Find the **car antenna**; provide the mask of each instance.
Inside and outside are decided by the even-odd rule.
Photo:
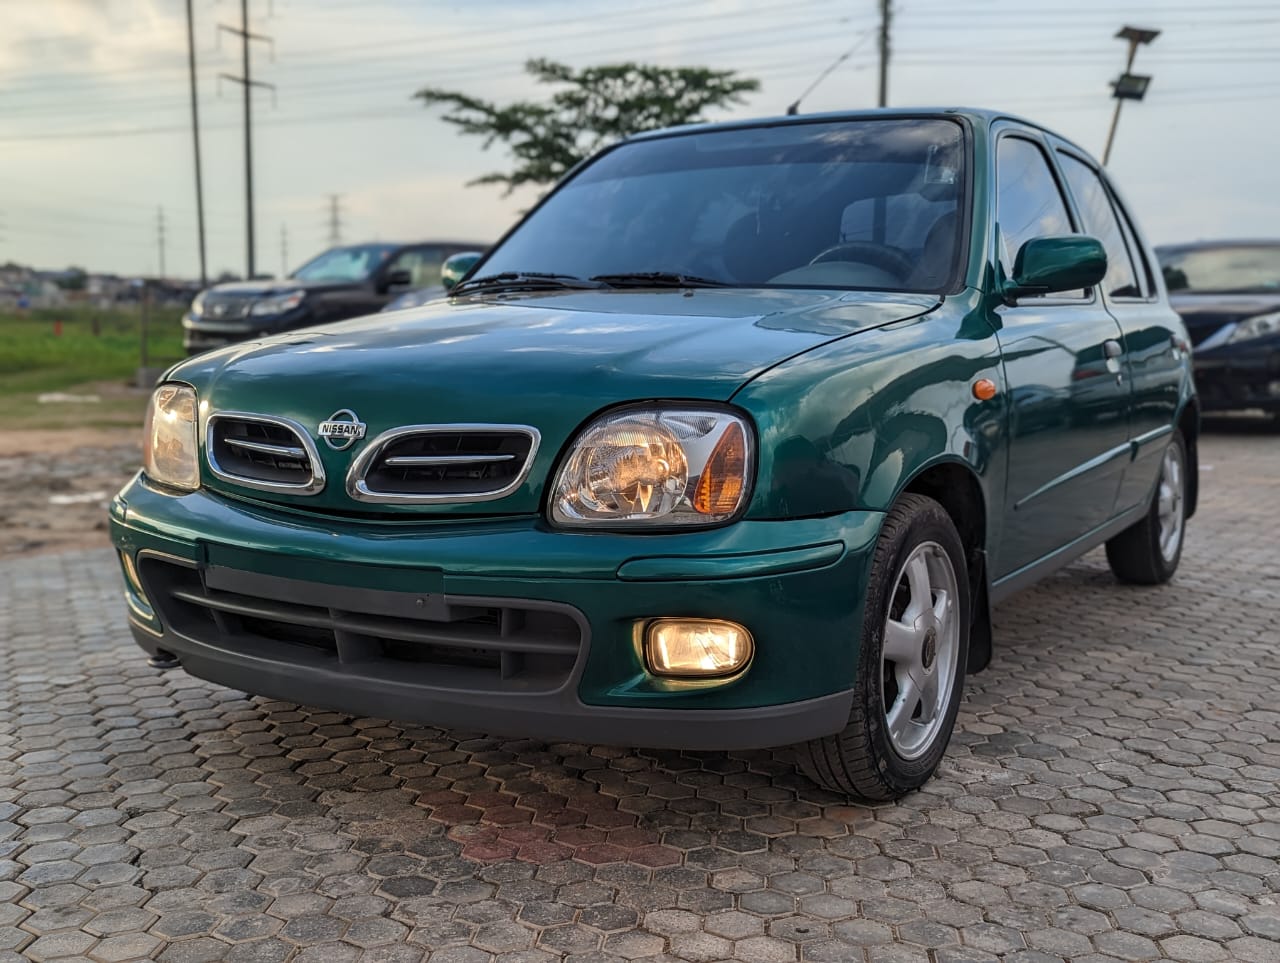
[[[863,46],[875,33],[875,29],[870,29],[863,32],[859,40],[851,47],[843,53],[824,70],[819,75],[786,110],[787,115],[792,116],[797,114],[801,101],[806,97],[841,64],[847,60]]]

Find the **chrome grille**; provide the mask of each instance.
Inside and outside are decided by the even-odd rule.
[[[541,436],[530,426],[464,424],[407,426],[389,431],[375,438],[352,466],[347,485],[350,496],[358,501],[409,504],[479,502],[500,498],[517,489],[529,472]]]
[[[215,293],[211,292],[206,294],[202,304],[202,317],[214,320],[235,320],[247,317],[252,305],[258,296],[253,295],[239,295]]]
[[[217,412],[209,417],[206,429],[206,453],[210,468],[215,476],[238,485],[261,490],[309,495],[319,492],[324,487],[324,472],[313,443],[302,426],[288,419],[238,412]]]

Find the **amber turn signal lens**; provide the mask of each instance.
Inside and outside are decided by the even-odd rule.
[[[989,379],[983,378],[974,382],[972,389],[973,396],[979,400],[985,401],[995,397],[997,390],[995,382]]]
[[[741,426],[735,422],[731,422],[717,443],[699,479],[693,501],[693,506],[698,513],[712,515],[733,513],[737,509],[743,493],[747,457],[746,440]]]

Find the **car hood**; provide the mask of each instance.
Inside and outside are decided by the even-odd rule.
[[[314,291],[328,291],[352,289],[362,287],[364,282],[357,281],[307,280],[284,278],[236,282],[228,282],[215,285],[205,291],[205,297],[216,296],[260,298],[299,290]]]
[[[1259,315],[1280,311],[1280,292],[1273,294],[1175,294],[1170,296],[1170,304],[1182,318],[1192,339],[1193,344],[1198,345],[1210,338],[1225,326]]]
[[[829,341],[928,312],[941,302],[937,296],[782,290],[699,290],[692,292],[574,292],[512,298],[467,298],[436,302],[415,310],[377,315],[221,349],[186,362],[169,376],[196,386],[204,413],[229,410],[285,416],[303,425],[315,439],[318,424],[340,410],[352,409],[367,426],[366,441],[339,452],[317,444],[329,478],[338,481],[367,442],[388,429],[415,424],[527,424],[541,432],[542,444],[526,484],[510,496],[473,511],[536,511],[546,477],[559,449],[593,413],[614,404],[651,399],[728,401],[740,386],[768,368]],[[352,507],[340,483],[331,482],[323,494],[302,499],[308,507]],[[465,506],[432,506],[432,511],[466,511]]]

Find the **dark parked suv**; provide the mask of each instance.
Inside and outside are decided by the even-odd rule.
[[[1182,316],[1194,345],[1194,372],[1205,411],[1262,409],[1280,421],[1280,241],[1215,241],[1157,248],[1172,306]]]
[[[483,250],[486,245],[469,242],[424,242],[412,244],[374,243],[331,248],[300,267],[286,278],[218,284],[198,294],[183,321],[185,349],[191,354],[243,340],[377,312],[394,297],[410,289],[439,283],[441,266],[448,257],[464,251]]]

